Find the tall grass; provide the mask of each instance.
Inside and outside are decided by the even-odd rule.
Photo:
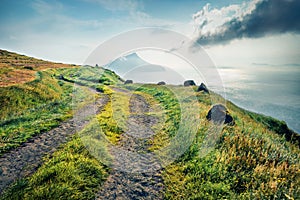
[[[67,77],[71,76],[81,81],[80,83],[103,90],[103,84],[92,81],[92,77],[96,80],[98,74],[98,80],[101,75],[110,79],[112,84],[118,81],[120,81],[117,75],[110,71],[99,68],[86,67],[84,68],[76,68],[50,69],[37,72],[37,77],[34,81],[22,84],[6,87],[0,87],[0,100],[1,104],[0,117],[0,155],[8,150],[18,146],[33,136],[51,129],[59,125],[64,120],[71,117],[73,114],[72,112],[75,107],[72,103],[73,95],[76,95],[77,101],[85,104],[91,101],[93,93],[86,88],[82,87],[73,87],[73,83],[67,81],[59,80],[60,75]]]
[[[200,110],[205,111],[199,116],[202,118],[199,130],[195,139],[187,152],[175,162],[166,168],[164,175],[166,190],[165,195],[166,199],[290,199],[300,197],[300,192],[297,186],[300,186],[300,163],[299,159],[300,151],[298,145],[286,141],[285,137],[278,134],[273,130],[277,128],[266,125],[263,116],[261,122],[256,121],[251,114],[229,103],[227,105],[231,114],[236,121],[236,125],[224,127],[214,148],[207,156],[201,156],[201,150],[203,147],[203,141],[207,133],[206,131],[211,124],[205,120],[205,115],[208,111],[209,107],[208,101],[202,99],[208,98],[202,93],[198,94]]]
[[[271,118],[252,113],[239,108],[229,102],[226,105],[235,120],[235,126],[224,126],[218,139],[208,154],[202,154],[207,131],[213,125],[204,118],[211,106],[210,95],[202,93],[194,94],[192,90],[184,93],[187,97],[180,100],[169,88],[161,86],[132,84],[124,86],[146,97],[153,104],[160,102],[164,125],[156,128],[156,134],[151,142],[150,150],[156,151],[169,145],[170,141],[176,136],[182,116],[182,105],[188,111],[195,110],[199,119],[196,124],[197,132],[186,151],[171,164],[165,167],[162,174],[164,181],[166,199],[297,199],[300,195],[300,153],[299,146],[291,140],[287,142],[285,125]],[[32,123],[43,117],[42,113],[49,109],[52,104],[64,98],[68,102],[71,86],[66,83],[59,82],[54,77],[61,73],[71,82],[77,80],[82,84],[100,89],[110,96],[110,100],[104,109],[90,125],[85,128],[86,133],[90,133],[96,126],[101,126],[103,135],[116,145],[121,135],[126,129],[126,119],[129,115],[128,104],[130,96],[112,90],[103,85],[120,83],[121,80],[114,75],[107,71],[107,76],[96,77],[103,69],[95,68],[82,72],[82,77],[73,69],[61,71],[39,73],[40,79],[28,85],[7,89],[5,97],[9,96],[12,100],[17,91],[22,91],[11,103],[7,98],[4,102],[11,108],[16,118],[10,115],[9,111],[4,109],[1,115],[7,124],[5,130],[14,130],[10,132],[1,132],[2,141],[9,139],[5,144],[13,144],[17,139],[13,136],[14,131],[19,130],[17,136],[23,137],[20,132],[27,134],[29,129],[23,132],[27,119]],[[75,138],[52,156],[47,158],[45,163],[34,175],[18,182],[6,192],[2,199],[17,199],[21,198],[30,199],[50,199],[57,198],[92,199],[97,188],[103,181],[107,172],[106,168],[92,157],[79,139]],[[99,146],[99,151],[104,155],[108,154],[105,144],[92,135],[84,134],[86,140],[93,139]],[[36,105],[42,106],[42,102],[47,102],[40,115],[38,111],[34,110],[35,117],[24,111],[30,109],[36,109]],[[214,99],[223,99],[215,93]],[[63,110],[57,110],[53,113],[64,113]],[[195,95],[197,101],[189,97]],[[50,119],[50,114],[43,119]],[[184,130],[188,131],[189,123]],[[27,91],[28,95],[21,94]],[[34,100],[35,95],[40,96]],[[20,111],[15,107],[19,105]],[[114,78],[108,78],[111,74]],[[180,139],[186,139],[184,135]]]
[[[29,177],[18,181],[7,190],[4,193],[0,198],[4,200],[11,199],[26,199],[30,200],[35,199],[82,199],[95,199],[95,194],[101,184],[105,179],[107,175],[107,170],[98,160],[93,157],[85,147],[78,136],[74,136],[73,140],[69,142],[60,150],[55,152],[52,157],[45,158],[45,163],[40,167],[36,173]]]
[[[123,81],[119,76],[115,74],[115,72],[109,70],[101,67],[82,66],[81,68],[68,70],[64,73],[64,79],[69,81],[71,82],[75,82],[82,85],[88,86],[95,89],[99,88],[101,90],[104,84],[105,85],[113,85],[119,83]]]
[[[57,151],[52,155],[45,158],[44,163],[34,174],[18,181],[12,185],[5,191],[0,199],[94,199],[96,193],[107,176],[108,169],[95,157],[100,156],[108,160],[103,163],[108,163],[111,159],[105,141],[98,138],[102,136],[94,130],[102,127],[102,134],[105,134],[110,139],[116,142],[118,137],[122,132],[113,119],[113,110],[110,102],[104,108],[103,112],[101,112],[94,118],[90,122],[84,129],[75,135],[71,141],[61,146],[61,149]],[[112,90],[104,85],[103,90],[111,98],[118,98],[118,103],[116,108],[120,108],[119,113],[127,113],[128,107],[126,108],[122,98],[127,100],[127,96],[118,95],[114,96]],[[77,91],[76,94],[82,99],[84,103],[88,102],[87,96],[93,96],[93,93],[84,93],[88,91]],[[68,70],[55,71],[53,76],[57,77],[57,73],[65,73],[70,71]],[[96,149],[91,149],[88,145],[92,143]],[[64,83],[67,85],[72,88],[70,84]],[[74,93],[69,94],[74,96]],[[69,91],[63,91],[66,93]],[[82,107],[80,105],[76,107]],[[97,155],[94,154],[96,151]]]
[[[71,84],[62,82],[56,79],[53,75],[60,70],[46,70],[48,71],[38,72],[38,79],[32,82],[8,87],[0,87],[0,98],[1,104],[0,117],[1,121],[0,132],[0,154],[25,142],[32,136],[51,129],[56,126],[62,121],[72,116],[72,96],[73,88]],[[84,97],[88,91],[81,90],[80,93],[85,93]]]
[[[230,113],[236,121],[236,126],[224,126],[218,140],[211,150],[208,154],[203,154],[204,141],[207,136],[207,131],[212,124],[207,121],[205,117],[210,107],[210,96],[203,93],[196,93],[199,104],[194,104],[194,106],[199,106],[200,118],[200,122],[198,131],[192,143],[185,153],[163,171],[163,176],[165,188],[165,199],[296,199],[300,196],[300,192],[298,188],[300,184],[300,163],[299,158],[300,152],[299,147],[295,144],[288,142],[284,136],[284,132],[278,128],[276,120],[246,111],[237,107],[229,102],[227,103]],[[152,85],[142,87],[126,86],[133,89],[153,95],[163,106],[166,111],[166,125],[162,131],[158,133],[153,142],[154,147],[160,148],[167,145],[174,133],[179,128],[176,126],[179,122],[181,109],[173,93],[164,87],[160,87]],[[190,104],[192,101],[186,100],[182,104]],[[222,98],[216,94],[212,93],[211,95],[216,95],[214,99]],[[260,117],[260,121],[256,118]]]

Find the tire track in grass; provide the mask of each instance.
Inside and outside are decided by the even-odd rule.
[[[43,161],[43,157],[56,151],[59,146],[64,143],[67,142],[69,137],[78,131],[84,128],[89,122],[88,116],[93,115],[95,111],[94,108],[97,108],[97,113],[101,111],[109,99],[105,94],[103,97],[99,98],[94,102],[87,105],[77,111],[76,117],[68,120],[62,123],[57,127],[49,131],[36,136],[30,139],[19,147],[8,152],[4,154],[0,157],[0,195],[6,187],[17,180],[25,177],[32,174],[42,165]],[[96,90],[90,89],[91,92],[96,93]]]
[[[152,139],[155,134],[151,128],[159,122],[159,118],[148,114],[151,109],[151,106],[143,96],[136,94],[132,94],[130,101],[130,114],[127,120],[127,131],[122,134],[118,144],[110,149],[110,153],[114,158],[113,167],[107,180],[102,187],[100,191],[96,195],[96,199],[141,199],[163,199],[163,181],[160,170],[161,168],[160,163],[155,159],[144,156],[151,151],[147,150],[150,146],[148,142]],[[126,92],[122,90],[114,90],[117,92]]]

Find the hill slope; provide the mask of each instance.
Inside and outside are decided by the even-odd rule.
[[[180,86],[165,86],[133,84],[124,86],[121,79],[113,72],[93,67],[79,68],[73,65],[73,68],[53,69],[38,71],[35,80],[26,83],[0,87],[2,100],[5,104],[5,109],[1,109],[1,143],[2,153],[12,150],[37,134],[42,133],[60,124],[67,118],[73,115],[71,100],[74,94],[73,83],[77,81],[77,107],[82,107],[104,96],[109,98],[108,102],[83,130],[77,133],[55,153],[45,157],[42,165],[31,174],[17,181],[2,193],[1,199],[84,199],[105,198],[114,198],[119,195],[123,197],[144,199],[153,197],[169,199],[297,199],[300,195],[300,153],[297,136],[282,122],[271,118],[246,111],[229,102],[225,103],[235,122],[234,126],[223,126],[219,135],[210,134],[209,130],[214,126],[206,119],[206,115],[211,106],[210,94],[216,98],[223,98],[211,91],[209,94],[198,92],[192,86],[189,90]],[[140,169],[135,166],[140,162],[123,159],[126,163],[121,170],[116,170],[121,163],[115,161],[122,158],[116,146],[128,153],[154,153],[158,159],[147,167],[158,167],[157,173],[152,174],[140,172],[130,175],[121,172],[125,170]],[[171,155],[187,141],[191,142],[188,148],[173,161],[165,165],[168,158],[166,152]],[[187,136],[193,130],[197,131],[190,141]],[[208,144],[210,137],[216,137],[215,143]],[[94,94],[89,91],[93,88],[102,93]],[[143,120],[148,122],[149,127],[142,126]],[[177,98],[180,93],[184,94],[182,101]],[[169,145],[175,141],[179,141],[176,146]],[[152,135],[140,137],[142,133]],[[181,128],[183,134],[176,133]],[[95,132],[101,126],[101,132]],[[1,167],[0,176],[4,172]],[[195,119],[197,124],[191,124]],[[162,168],[156,162],[161,162]],[[143,109],[142,116],[139,109]],[[103,192],[102,188],[109,188]],[[133,127],[135,123],[140,126]],[[146,165],[144,160],[142,166]]]
[[[88,67],[80,68],[80,66],[53,63],[32,58],[1,50],[0,59],[1,72],[0,77],[10,77],[9,82],[5,78],[0,80],[0,100],[1,104],[0,117],[0,155],[9,149],[14,148],[25,142],[33,136],[51,129],[57,126],[64,120],[71,117],[74,106],[72,103],[73,95],[76,94],[78,100],[85,100],[85,104],[92,100],[93,95],[88,88],[82,87],[78,87],[74,88],[74,82],[83,85],[88,84],[92,81],[103,81],[105,85],[121,81],[117,75],[110,71],[99,68]],[[23,71],[29,71],[31,75],[23,78]],[[81,70],[80,77],[74,74]],[[102,77],[94,78],[97,74],[102,74]],[[24,68],[24,65],[25,65],[31,69]],[[94,86],[95,90],[98,87]]]

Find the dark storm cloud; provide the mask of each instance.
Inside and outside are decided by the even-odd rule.
[[[256,3],[254,9],[249,13],[238,16],[236,15],[229,20],[220,25],[213,31],[208,31],[204,33],[199,32],[199,37],[197,38],[197,42],[203,45],[213,44],[220,43],[226,43],[234,39],[245,38],[255,38],[262,37],[267,35],[285,33],[300,33],[300,0],[261,0]],[[199,30],[203,28],[207,23],[199,24]],[[201,16],[196,16],[196,18],[203,17],[205,18],[204,14]]]

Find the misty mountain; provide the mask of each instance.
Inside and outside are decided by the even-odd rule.
[[[179,74],[173,70],[168,67],[159,65],[152,64],[146,61],[139,57],[137,53],[133,53],[126,56],[120,57],[108,64],[106,67],[107,68],[116,72],[120,76],[124,79],[131,79],[135,82],[144,83],[156,83],[160,81],[164,81],[168,83],[177,84],[184,81],[184,78]]]

